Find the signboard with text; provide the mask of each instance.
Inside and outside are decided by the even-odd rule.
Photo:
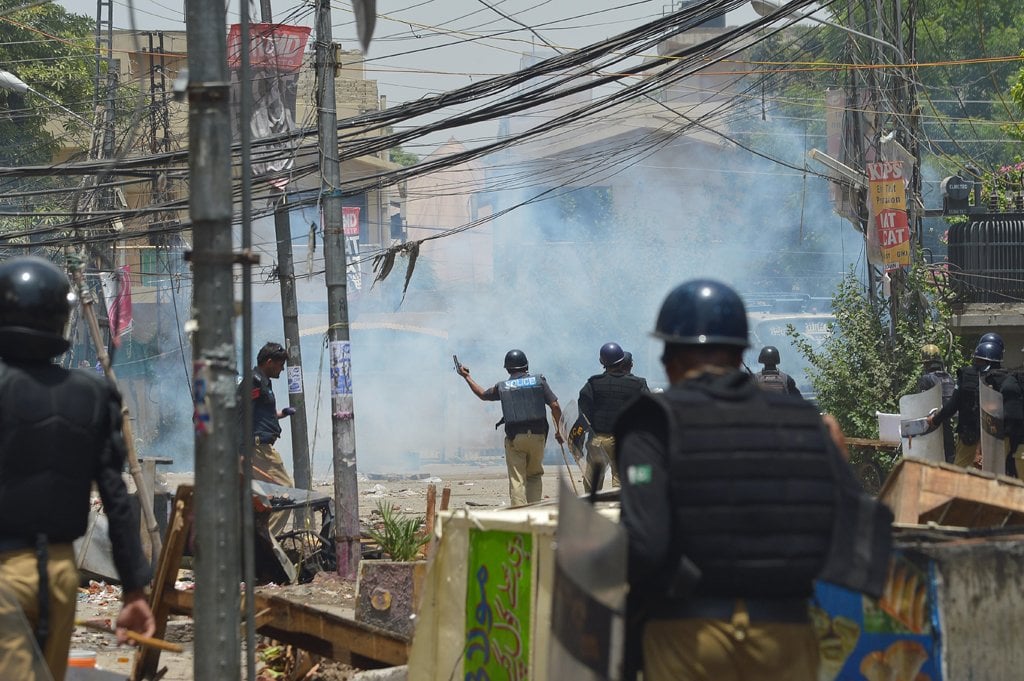
[[[885,272],[910,266],[910,232],[907,215],[906,186],[903,163],[898,161],[866,163],[869,186],[869,200],[872,222],[875,228],[882,257],[882,264]]]
[[[483,531],[472,529],[470,533],[465,635],[463,661],[466,679],[504,679],[508,681],[525,681],[529,678],[533,587],[533,538],[531,534],[500,531]]]

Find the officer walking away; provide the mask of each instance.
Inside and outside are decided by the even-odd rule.
[[[505,353],[504,368],[509,374],[509,379],[484,390],[471,378],[469,368],[459,364],[458,370],[476,396],[485,401],[501,401],[503,417],[496,426],[504,423],[506,436],[504,442],[509,480],[510,505],[519,506],[539,501],[542,497],[543,456],[548,427],[545,405],[550,407],[553,422],[557,424],[561,416],[560,406],[543,375],[530,375],[526,354],[516,348]],[[563,439],[556,429],[555,438],[561,444]]]
[[[923,372],[917,383],[917,392],[923,392],[937,385],[941,387],[941,400],[943,405],[951,399],[956,387],[954,379],[945,370],[940,348],[933,344],[927,344],[921,347],[921,357]],[[952,426],[949,420],[942,422],[943,434],[944,457],[947,463],[953,463],[955,459],[955,444]]]
[[[254,475],[269,482],[288,487],[294,487],[293,479],[285,468],[281,456],[274,446],[282,431],[279,421],[294,414],[296,410],[289,406],[279,411],[276,406],[276,400],[271,381],[281,375],[288,358],[287,350],[280,343],[268,342],[258,352],[256,365],[252,371],[252,399],[254,450],[253,459]],[[271,534],[276,535],[284,531],[291,513],[285,512],[275,512],[270,518],[269,527]]]
[[[744,303],[730,287],[712,280],[693,280],[672,289],[661,308],[653,335],[665,342],[662,361],[671,386],[664,393],[641,395],[620,415],[615,429],[622,480],[621,520],[628,534],[630,600],[628,629],[642,632],[644,681],[744,679],[818,680],[819,645],[807,613],[815,578],[876,596],[883,590],[891,547],[891,511],[864,494],[815,406],[795,396],[760,389],[751,376],[740,368],[749,337]]]
[[[596,492],[603,488],[604,469],[610,465],[612,476],[612,486],[620,487],[619,474],[615,457],[615,439],[613,434],[614,422],[621,411],[635,396],[649,391],[646,380],[630,373],[631,361],[627,364],[627,354],[618,343],[607,342],[599,350],[599,360],[605,372],[590,377],[580,391],[578,401],[579,410],[584,426],[590,432],[586,448],[586,463],[584,481],[585,491],[590,492],[595,474],[597,475]]]
[[[999,344],[993,341],[985,341],[975,348],[971,366],[961,367],[957,372],[956,386],[949,400],[944,403],[942,409],[937,413],[928,417],[928,425],[943,424],[954,415],[958,415],[956,436],[954,464],[964,468],[974,467],[980,469],[980,380],[989,372],[1001,366],[1003,350]]]
[[[122,584],[122,607],[116,622],[118,641],[126,642],[128,629],[152,637],[156,626],[144,592],[152,576],[141,547],[138,524],[134,518],[122,474],[127,454],[122,434],[121,397],[113,383],[92,372],[65,369],[51,362],[70,348],[65,336],[73,297],[66,275],[49,261],[35,257],[18,257],[0,263],[0,460],[0,597],[0,621],[9,622],[23,613],[33,631],[18,632],[6,626],[0,634],[0,679],[34,680],[33,649],[38,643],[53,679],[64,679],[74,625],[79,577],[71,543],[87,531],[92,483],[96,483],[108,522],[114,563]]]
[[[763,365],[763,369],[754,375],[755,381],[765,390],[801,396],[794,379],[789,375],[778,369],[781,359],[778,349],[773,346],[766,346],[761,349],[758,358],[758,362]]]

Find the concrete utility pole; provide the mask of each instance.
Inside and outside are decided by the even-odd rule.
[[[340,168],[335,93],[336,56],[332,36],[330,0],[317,0],[315,63],[317,74],[317,103],[319,110],[319,133],[321,162],[322,221],[325,249],[332,407],[332,432],[335,502],[336,509],[335,530],[338,575],[350,580],[355,580],[361,553],[351,370],[351,353],[347,301],[347,273],[345,239],[343,231]]]
[[[289,405],[296,410],[290,421],[294,480],[297,488],[310,490],[312,486],[308,442],[308,428],[304,392],[302,386],[302,359],[295,283],[290,221],[286,190],[282,190],[281,195],[275,206],[274,218],[278,260],[278,274],[280,282],[284,331],[288,353],[287,367],[289,391]],[[265,23],[273,23],[270,0],[261,0],[261,20]],[[292,373],[298,376],[300,392],[292,392]],[[295,517],[306,523],[310,517],[308,513],[297,511]]]
[[[238,437],[235,372],[233,263],[232,240],[231,130],[224,5],[203,0],[186,0],[186,24],[189,37],[188,62],[190,209],[194,247],[192,252],[194,348],[193,385],[195,409],[196,520],[195,601],[195,644],[194,677],[198,679],[238,679],[241,671],[239,625],[241,566]]]

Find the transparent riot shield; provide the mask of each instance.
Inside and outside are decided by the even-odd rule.
[[[572,493],[560,475],[556,559],[552,606],[552,637],[547,679],[580,681],[616,681],[623,678],[623,665],[625,646],[625,628],[627,539],[625,531],[618,523],[598,513],[590,503]]]
[[[1003,437],[1003,404],[1002,395],[981,380],[980,385],[980,439],[982,451],[982,470],[1001,475],[1005,475],[1006,457],[1006,443]]]
[[[925,391],[901,397],[899,402],[901,426],[902,455],[937,462],[944,462],[943,434],[941,426],[929,432],[907,436],[913,431],[912,426],[924,419],[934,409],[941,408],[941,386],[937,384]]]
[[[24,681],[54,681],[51,675],[36,641],[35,635],[17,599],[0,583],[0,679]]]

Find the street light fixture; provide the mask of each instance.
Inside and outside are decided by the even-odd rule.
[[[27,84],[15,75],[5,70],[0,69],[0,89],[4,89],[19,93],[30,92],[64,111],[81,122],[89,128],[93,128],[93,124],[82,116],[55,100],[33,88]]]
[[[841,25],[834,22],[815,17],[812,12],[808,13],[793,11],[791,16],[816,22],[859,37],[891,49],[896,56],[898,64],[904,64],[902,49],[895,45],[879,38]],[[782,6],[772,0],[751,0],[750,5],[759,16],[766,17],[779,10]]]

